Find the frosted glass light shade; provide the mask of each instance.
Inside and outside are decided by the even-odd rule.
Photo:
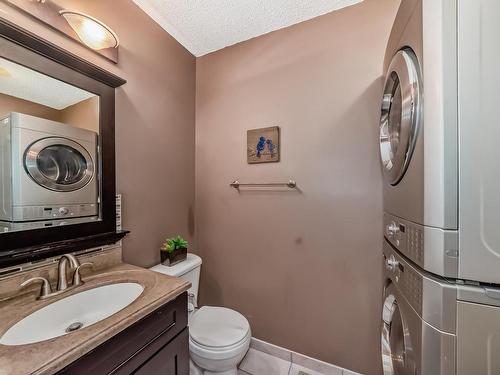
[[[6,78],[7,77],[12,77],[12,76],[9,71],[5,68],[1,66],[0,67],[0,77]]]
[[[99,50],[107,48],[116,48],[119,44],[119,40],[117,36],[108,26],[96,19],[86,14],[74,11],[61,10],[59,14],[64,17],[70,26],[75,32],[83,43],[94,50]]]

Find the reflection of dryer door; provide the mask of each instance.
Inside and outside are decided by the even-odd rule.
[[[56,137],[51,137],[39,140],[30,145],[26,151],[24,157],[24,166],[27,172],[34,181],[39,185],[50,190],[60,192],[69,192],[81,189],[91,181],[95,170],[94,163],[88,151],[78,143],[69,139]]]
[[[407,352],[407,348],[411,346],[408,329],[397,300],[393,291],[393,287],[389,286],[386,291],[386,297],[383,305],[382,320],[381,348],[382,354],[383,371],[384,375],[415,375],[415,367]]]
[[[380,125],[380,153],[385,180],[392,185],[396,185],[403,177],[409,165],[416,141],[420,121],[422,112],[421,87],[419,75],[418,61],[414,53],[409,48],[398,52],[394,57],[390,65],[387,75],[382,103]]]

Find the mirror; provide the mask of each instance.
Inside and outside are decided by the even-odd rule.
[[[0,233],[37,229],[93,222],[101,220],[101,190],[100,181],[101,159],[99,150],[100,96],[84,90],[6,59],[0,57]]]
[[[65,253],[111,245],[122,239],[128,232],[116,228],[115,117],[115,90],[127,82],[123,79],[0,17],[0,229],[0,268],[36,261]]]

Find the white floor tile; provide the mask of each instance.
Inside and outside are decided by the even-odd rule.
[[[290,370],[289,375],[325,375],[321,373],[307,368],[303,366],[296,364],[292,364],[292,366]]]
[[[288,375],[291,363],[280,358],[275,357],[266,353],[258,351],[252,348],[250,348],[247,354],[240,365],[240,369],[252,375]]]
[[[343,375],[362,375],[362,374],[352,371],[344,369],[343,371]]]
[[[255,338],[252,338],[250,346],[251,347],[257,350],[271,355],[282,359],[291,362],[292,358],[291,351],[275,345],[266,342]]]
[[[292,353],[292,363],[298,365],[316,372],[323,375],[342,375],[343,373],[342,369],[328,363],[317,360],[313,358],[309,357],[293,352]]]

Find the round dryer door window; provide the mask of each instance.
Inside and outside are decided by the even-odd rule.
[[[32,144],[26,151],[24,157],[24,163],[26,171],[35,182],[41,186],[47,189],[60,192],[67,192],[79,190],[90,182],[94,174],[94,163],[88,151],[78,143],[68,139],[56,137],[42,139]]]
[[[392,185],[397,185],[403,177],[409,165],[415,145],[421,117],[421,87],[417,57],[411,50],[407,49],[398,52],[394,57],[390,65],[387,75],[382,103],[380,125],[380,154],[383,167],[385,180]]]

